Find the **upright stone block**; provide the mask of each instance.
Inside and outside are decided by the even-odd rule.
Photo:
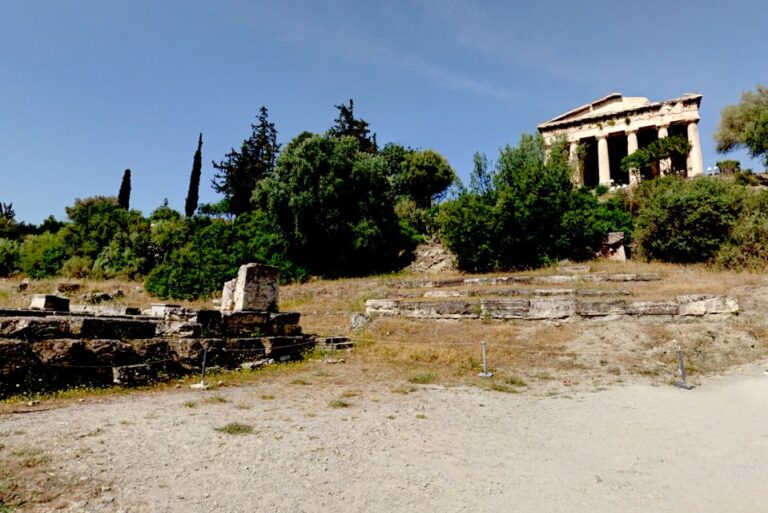
[[[64,312],[68,312],[70,302],[68,298],[54,295],[35,294],[32,299],[30,306],[30,309],[35,310],[42,310]]]
[[[240,266],[233,297],[233,311],[261,310],[266,311],[277,311],[278,297],[278,268],[271,266],[253,263]]]
[[[220,307],[220,311],[234,311],[234,296],[235,290],[237,283],[237,279],[235,278],[224,283],[221,300]]]

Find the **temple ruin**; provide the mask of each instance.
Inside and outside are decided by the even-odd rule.
[[[574,165],[574,182],[584,186],[630,184],[648,175],[622,172],[620,165],[623,158],[659,139],[678,134],[688,138],[692,148],[685,162],[660,162],[661,174],[671,169],[685,169],[689,177],[703,175],[703,164],[698,126],[701,94],[688,93],[678,98],[653,103],[643,97],[625,97],[619,93],[612,93],[600,99],[567,112],[539,125],[538,129],[548,145],[563,136],[569,144],[569,156]]]

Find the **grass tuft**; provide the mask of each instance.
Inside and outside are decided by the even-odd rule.
[[[433,383],[437,380],[437,376],[435,374],[428,372],[422,373],[412,376],[408,379],[409,383],[416,384],[428,384]]]
[[[238,435],[251,434],[253,431],[253,427],[249,425],[236,422],[233,422],[221,427],[217,428],[216,427],[216,431],[232,435]]]
[[[337,409],[342,408],[347,408],[351,406],[351,404],[345,401],[338,399],[334,400],[329,401],[328,405],[329,407]]]

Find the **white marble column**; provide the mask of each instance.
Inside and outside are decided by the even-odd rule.
[[[661,159],[659,163],[659,167],[660,175],[664,176],[668,174],[671,168],[671,159]],[[658,139],[663,139],[668,137],[668,125],[663,125],[658,127]]]
[[[637,131],[635,130],[625,132],[627,136],[627,155],[630,155],[634,153],[638,150],[638,146]],[[640,170],[631,169],[629,172],[629,179],[630,185],[634,185],[639,182],[640,174]]]
[[[571,141],[569,147],[569,161],[573,171],[572,177],[573,183],[579,186],[583,186],[584,184],[582,173],[580,160],[578,154],[578,141]]]
[[[598,160],[599,180],[599,184],[610,187],[610,163],[608,145],[607,136],[603,135],[604,136],[597,136],[598,148]]]
[[[692,147],[687,158],[687,175],[690,177],[699,176],[703,174],[703,162],[698,125],[698,121],[692,121],[687,126],[687,132],[688,140]]]

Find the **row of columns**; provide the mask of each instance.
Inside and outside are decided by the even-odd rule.
[[[692,147],[687,159],[688,176],[697,176],[703,174],[703,162],[697,121],[687,123],[687,137]],[[609,186],[611,181],[610,174],[610,161],[608,145],[608,134],[597,136],[598,166],[599,184]],[[627,154],[631,155],[638,150],[637,130],[629,130],[625,132],[627,139]],[[667,174],[671,168],[671,159],[665,159],[660,162],[660,171],[662,175]],[[577,161],[578,142],[570,142],[570,156],[572,163]],[[668,138],[668,125],[657,126],[657,135],[659,139]],[[637,174],[630,173],[630,183],[635,184],[638,178]]]

